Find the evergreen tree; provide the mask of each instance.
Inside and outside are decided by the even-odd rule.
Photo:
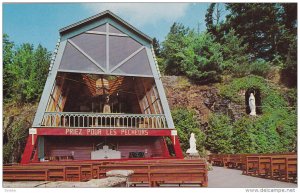
[[[282,38],[285,37],[286,29],[284,31],[285,25],[290,26],[294,21],[295,16],[295,12],[291,13],[286,13],[284,6],[286,6],[286,10],[291,10],[290,6],[287,6],[283,4],[265,3],[228,3],[227,8],[230,12],[227,16],[227,26],[229,26],[235,30],[237,34],[244,38],[244,43],[249,43],[248,52],[252,54],[253,58],[261,58],[270,61],[275,58],[277,54],[284,56],[288,50],[281,50],[279,46]]]
[[[153,38],[153,47],[156,57],[160,57],[161,55],[161,51],[160,48],[161,50],[159,40],[155,38]]]
[[[14,43],[9,40],[9,36],[7,34],[3,34],[3,95],[4,99],[10,98],[12,94],[12,90],[11,90],[13,79],[13,77],[9,69],[12,64],[12,61],[14,56],[14,52],[13,47],[14,49]]]
[[[216,28],[213,22],[213,15],[215,8],[216,3],[211,3],[208,9],[207,8],[207,12],[205,16],[206,27],[208,32],[213,34],[216,35],[216,31],[215,27]]]
[[[229,32],[222,37],[222,50],[223,58],[222,69],[228,73],[233,73],[239,76],[244,74],[244,70],[241,69],[249,70],[248,67],[249,63],[248,58],[249,60],[249,56],[247,53],[248,44],[247,43],[245,44],[243,43],[243,39],[238,37],[236,34],[234,29],[231,29]]]
[[[175,22],[171,27],[166,39],[162,44],[162,50],[161,55],[164,59],[165,72],[166,74],[177,75],[184,75],[184,72],[182,68],[181,70],[181,63],[183,59],[183,57],[182,50],[186,48],[188,45],[185,40],[185,38],[190,30],[187,28],[185,28],[183,24]]]
[[[43,47],[39,44],[37,48],[35,50],[33,57],[34,57],[33,62],[34,68],[33,70],[37,72],[35,76],[34,78],[33,76],[34,86],[35,94],[37,98],[39,98],[43,91],[44,86],[47,78],[50,62],[51,57],[51,53],[45,48]]]

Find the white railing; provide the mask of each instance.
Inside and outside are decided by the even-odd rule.
[[[93,113],[71,112],[45,112],[42,122],[41,127],[50,127],[83,128],[130,128],[153,129],[158,129],[167,128],[166,120],[164,114],[112,114]]]

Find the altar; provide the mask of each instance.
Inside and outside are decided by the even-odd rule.
[[[109,150],[109,146],[105,145],[104,144],[103,149],[101,149],[94,151],[91,152],[91,158],[92,160],[105,159],[121,159],[121,152],[116,150],[110,149]]]

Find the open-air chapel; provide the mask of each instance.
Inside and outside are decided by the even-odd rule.
[[[61,29],[60,37],[54,57],[50,67],[46,84],[39,104],[22,159],[22,163],[27,163],[31,161],[72,160],[121,159],[142,158],[165,158],[173,156],[179,158],[183,157],[161,80],[152,45],[152,39],[109,11],[106,11]],[[166,140],[170,140],[173,145],[167,145]]]
[[[190,131],[184,133],[189,135],[189,149],[183,154],[168,104],[152,45],[152,39],[110,11],[106,11],[63,28],[59,30],[60,37],[52,58],[43,92],[33,121],[22,157],[21,163],[12,163],[3,165],[3,179],[8,182],[29,181],[36,181],[34,187],[68,187],[75,187],[148,186],[153,187],[162,186],[166,187],[183,186],[208,187],[208,170],[210,170],[210,187],[248,187],[252,182],[254,188],[261,183],[250,178],[253,176],[280,181],[297,183],[297,152],[269,153],[262,154],[255,152],[223,154],[219,152],[200,156],[196,146],[196,135]],[[260,90],[254,86],[246,90],[241,90],[239,95],[244,97],[246,114],[253,120],[257,119],[262,113],[262,98]],[[265,183],[271,187],[278,187],[276,182],[272,185]],[[226,168],[236,169],[230,171]],[[10,189],[12,184],[8,183]]]

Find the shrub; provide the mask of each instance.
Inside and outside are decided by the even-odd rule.
[[[294,108],[289,107],[290,103],[295,104],[295,91],[292,90],[289,92],[284,91],[286,96],[283,95],[280,90],[261,77],[257,76],[247,76],[249,77],[238,78],[234,79],[230,84],[220,86],[221,95],[238,104],[243,105],[245,98],[244,96],[238,95],[239,91],[251,88],[259,89],[261,94],[262,110],[262,114],[254,117],[245,116],[233,123],[233,134],[232,143],[235,153],[265,153],[282,152],[295,151],[297,148],[297,114]]]
[[[270,62],[268,62],[262,59],[257,59],[259,60],[256,60],[249,65],[249,69],[248,70],[250,74],[256,75],[264,77],[266,77],[266,76],[270,70],[271,64],[270,66]]]
[[[233,153],[233,149],[232,142],[233,132],[230,120],[230,118],[224,115],[220,114],[216,114],[212,116],[211,116],[209,120],[209,127],[207,131],[206,146],[207,149],[214,153]]]
[[[184,153],[189,147],[189,142],[190,134],[193,132],[195,135],[197,148],[200,154],[203,154],[204,150],[204,145],[205,137],[204,133],[200,130],[200,126],[196,118],[195,117],[195,112],[191,110],[189,110],[185,108],[177,108],[172,111],[172,115],[174,122],[176,130],[177,128],[179,138],[181,143],[181,147]]]

